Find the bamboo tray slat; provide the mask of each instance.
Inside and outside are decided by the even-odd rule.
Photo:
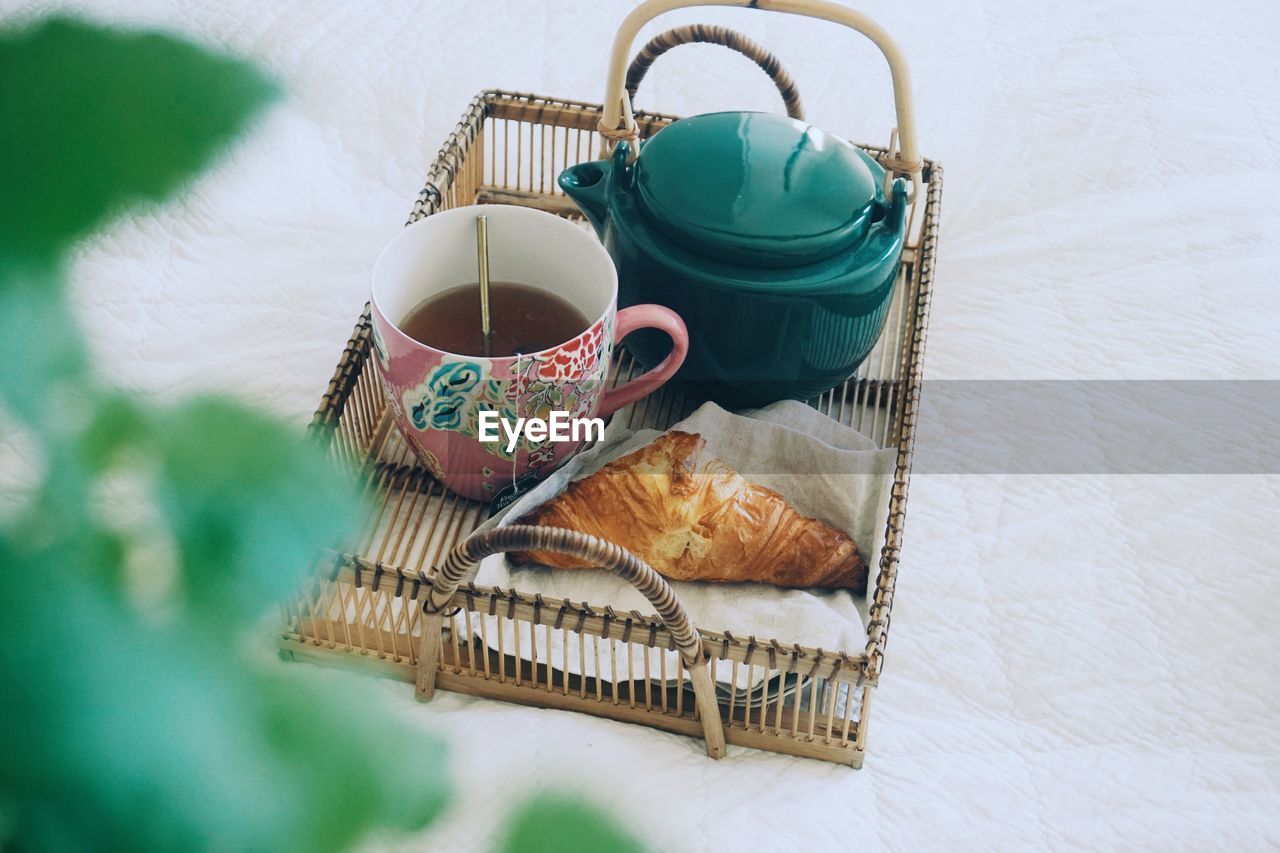
[[[920,193],[909,210],[907,244],[885,330],[872,353],[846,383],[808,402],[817,410],[898,452],[864,648],[834,651],[799,647],[781,638],[739,637],[727,626],[696,626],[712,671],[741,677],[755,688],[716,691],[727,744],[862,766],[871,693],[881,677],[900,556],[938,228],[942,171],[925,159]],[[309,431],[338,462],[358,472],[370,510],[348,542],[330,544],[311,581],[285,603],[279,643],[282,657],[357,668],[409,682],[418,670],[424,603],[433,573],[453,548],[488,516],[488,507],[447,493],[422,467],[394,427],[370,361],[370,319],[365,306],[313,418]],[[570,602],[521,591],[466,584],[452,594],[434,667],[437,688],[529,705],[576,711],[692,736],[704,733],[672,635],[658,617],[614,610],[605,602]],[[484,92],[471,103],[433,164],[408,221],[465,203],[521,204],[580,221],[577,209],[557,188],[554,177],[569,165],[595,158],[600,106],[582,102],[495,90]],[[619,413],[630,429],[669,427],[701,403],[678,387],[668,386]],[[650,135],[674,120],[674,116],[636,112],[641,136]],[[638,369],[623,349],[615,365],[613,382],[624,381]],[[489,650],[489,625],[499,625],[498,650]],[[555,661],[550,653],[552,634],[562,641]],[[874,156],[887,157],[885,149],[863,146]],[[515,647],[501,647],[508,632]]]

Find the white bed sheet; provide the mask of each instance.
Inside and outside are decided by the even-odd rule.
[[[1280,639],[1276,477],[927,476],[915,479],[885,678],[873,701],[867,766],[860,771],[735,748],[724,762],[708,761],[699,742],[629,725],[445,694],[421,708],[406,685],[317,670],[451,741],[456,804],[430,835],[386,842],[389,847],[477,850],[497,831],[476,817],[540,789],[568,788],[602,804],[657,850],[1027,848],[1258,849],[1280,845]],[[927,363],[933,378],[1278,378],[1280,191],[1280,7],[1271,2],[1033,4],[1011,0],[893,4],[872,0],[861,5],[899,39],[912,67],[923,152],[947,166],[942,239]],[[253,57],[286,83],[290,96],[181,204],[137,215],[88,245],[74,268],[76,299],[106,370],[158,396],[227,389],[304,424],[366,296],[371,259],[403,222],[433,153],[475,91],[494,86],[598,100],[607,44],[630,2],[287,3],[105,0],[78,7],[102,19],[161,25]],[[860,37],[823,24],[738,9],[675,13],[665,24],[702,20],[731,24],[775,49],[795,75],[814,123],[868,142],[884,142],[892,119],[887,71]],[[711,48],[685,48],[664,58],[643,86],[642,104],[680,114],[718,108],[774,108],[774,92],[753,67]],[[7,13],[57,5],[2,2]]]

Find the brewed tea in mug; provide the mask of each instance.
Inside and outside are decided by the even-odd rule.
[[[590,322],[583,312],[568,301],[552,292],[528,284],[508,281],[491,281],[489,287],[491,331],[488,349],[482,332],[479,284],[475,282],[447,289],[424,300],[409,311],[398,326],[404,333],[418,342],[444,351],[467,356],[505,357],[542,351],[575,338],[587,329]]]

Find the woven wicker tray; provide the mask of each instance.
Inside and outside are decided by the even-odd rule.
[[[841,650],[806,649],[781,638],[738,637],[729,626],[687,627],[677,601],[663,601],[658,577],[649,597],[666,617],[616,611],[606,602],[570,602],[517,590],[450,583],[466,578],[465,539],[488,515],[489,507],[446,492],[418,462],[392,423],[370,355],[370,315],[365,307],[315,414],[309,431],[340,463],[358,472],[372,509],[353,537],[326,555],[312,580],[285,604],[280,652],[284,658],[352,666],[418,684],[420,698],[437,688],[537,706],[572,710],[706,738],[709,752],[722,755],[725,743],[861,766],[865,752],[870,699],[883,667],[903,532],[941,195],[941,168],[924,160],[919,193],[909,209],[907,243],[886,327],[875,349],[852,378],[809,404],[898,453],[864,648]],[[409,218],[410,223],[450,207],[478,203],[520,204],[580,220],[576,206],[558,191],[555,178],[567,166],[595,158],[600,105],[489,90],[474,99],[439,153]],[[670,385],[620,413],[629,428],[664,428],[688,415],[701,401]],[[633,117],[644,138],[674,120],[672,116],[638,112]],[[638,368],[621,348],[612,381],[627,381]],[[887,158],[885,149],[864,146],[874,157]],[[751,685],[733,690],[719,681]]]

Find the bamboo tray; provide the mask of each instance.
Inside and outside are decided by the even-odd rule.
[[[938,234],[942,170],[926,159],[921,164],[919,191],[909,210],[907,244],[885,330],[870,356],[846,383],[808,402],[818,410],[898,452],[864,648],[843,650],[808,649],[779,638],[736,637],[729,626],[696,626],[687,655],[666,654],[686,645],[674,620],[615,610],[605,602],[552,601],[528,592],[462,583],[436,608],[431,607],[432,584],[449,591],[440,575],[464,576],[461,564],[445,568],[449,555],[489,515],[489,507],[446,492],[416,459],[393,425],[371,355],[369,307],[357,322],[308,431],[335,459],[359,473],[372,510],[352,539],[326,554],[313,578],[285,603],[280,648],[284,658],[344,665],[419,684],[420,697],[437,688],[529,705],[571,710],[705,738],[711,753],[716,729],[729,744],[861,766],[865,752],[870,699],[882,672],[901,547],[921,379],[921,366]],[[525,205],[579,220],[577,207],[557,190],[555,178],[566,166],[595,158],[600,105],[494,90],[475,98],[438,154],[408,222],[458,205],[492,203]],[[664,428],[688,415],[701,401],[670,385],[619,413],[631,428]],[[635,112],[636,128],[645,138],[674,120],[674,116]],[[622,347],[612,381],[626,381],[637,369]],[[716,674],[745,675],[746,689],[717,685]],[[592,662],[593,676],[571,672],[570,659]],[[889,157],[885,148],[862,146],[878,159]],[[501,625],[491,650],[489,625]],[[562,642],[552,660],[553,633]]]

